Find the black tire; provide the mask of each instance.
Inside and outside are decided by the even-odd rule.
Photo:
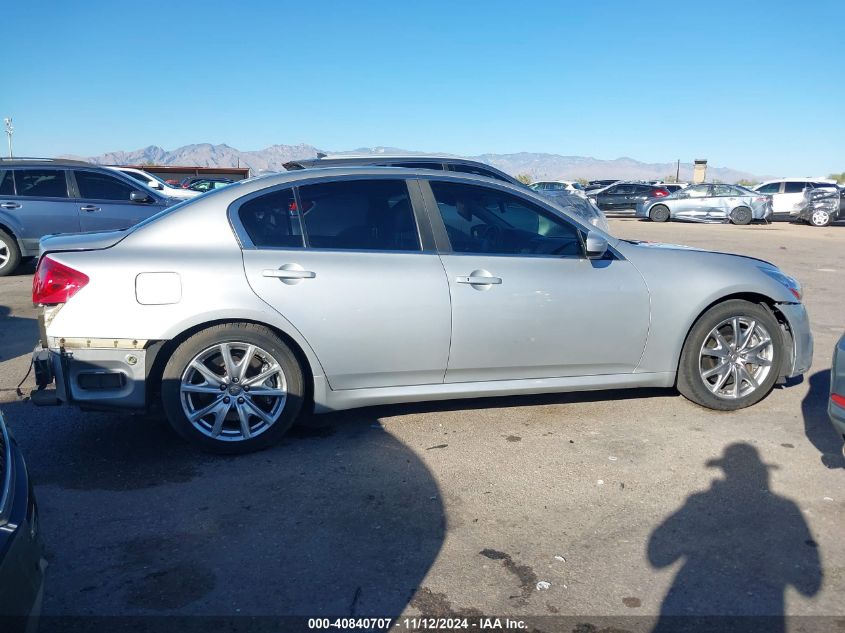
[[[832,218],[830,213],[826,211],[813,211],[810,215],[808,219],[809,224],[813,226],[820,227],[825,227],[831,224]]]
[[[753,216],[751,209],[742,205],[732,210],[730,217],[732,223],[738,225],[747,225],[751,223]]]
[[[649,218],[654,222],[667,222],[670,218],[670,209],[665,205],[659,204],[652,207],[649,212]]]
[[[20,263],[21,257],[21,253],[19,247],[15,238],[4,231],[0,229],[0,263],[0,277],[8,276],[14,272]]]
[[[290,428],[302,409],[305,395],[303,372],[295,355],[288,345],[266,326],[248,323],[229,323],[210,327],[195,334],[180,344],[168,360],[163,372],[161,390],[162,404],[171,427],[185,440],[205,451],[222,454],[242,454],[264,449],[277,443]],[[222,343],[242,343],[256,346],[271,356],[281,368],[286,385],[286,396],[283,407],[274,422],[253,437],[231,441],[212,437],[201,431],[189,421],[184,409],[182,399],[182,379],[190,363],[205,350]],[[223,391],[220,396],[229,395],[229,391]],[[208,398],[217,398],[208,394]]]
[[[713,410],[730,411],[748,407],[760,401],[770,393],[779,376],[784,352],[784,345],[780,325],[769,310],[761,305],[742,300],[729,300],[712,307],[699,318],[690,331],[681,354],[677,380],[677,388],[686,398],[699,405]],[[739,317],[756,321],[768,331],[772,343],[769,373],[756,389],[744,396],[732,399],[717,395],[704,383],[708,382],[702,377],[700,353],[712,330],[725,321],[734,317]]]

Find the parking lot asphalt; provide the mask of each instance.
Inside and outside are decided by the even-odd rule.
[[[751,255],[774,262],[803,283],[816,344],[814,364],[802,383],[779,389],[753,408],[722,414],[697,407],[672,390],[641,390],[499,398],[369,408],[317,417],[273,449],[243,457],[215,457],[188,449],[160,420],[55,407],[39,408],[15,396],[14,388],[26,371],[38,329],[29,297],[31,270],[0,280],[0,405],[26,457],[37,494],[49,562],[44,608],[45,616],[136,615],[473,615],[573,615],[586,622],[606,616],[642,616],[650,623],[660,614],[746,614],[831,616],[830,629],[845,627],[845,541],[842,530],[845,505],[845,461],[825,411],[832,348],[845,328],[845,227],[697,225],[614,219],[610,231],[621,237],[677,243]]]

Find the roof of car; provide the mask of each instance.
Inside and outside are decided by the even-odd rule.
[[[4,158],[0,157],[0,165],[5,166],[74,166],[101,167],[98,165],[85,161],[71,159],[57,158],[18,157],[8,158]]]
[[[287,170],[317,167],[324,165],[352,165],[356,164],[367,165],[375,163],[394,162],[433,163],[440,164],[444,163],[469,165],[503,174],[509,179],[514,179],[501,170],[486,163],[480,161],[453,156],[439,155],[397,155],[378,154],[374,155],[356,155],[326,156],[288,161],[283,165]]]

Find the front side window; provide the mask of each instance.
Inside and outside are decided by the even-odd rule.
[[[634,185],[616,185],[608,189],[606,193],[612,195],[630,195],[634,193],[635,189]]]
[[[64,198],[68,197],[65,175],[64,170],[46,169],[23,169],[17,171],[15,178],[17,196]]]
[[[134,189],[130,184],[109,175],[90,171],[75,171],[74,173],[79,191],[80,197],[86,199],[128,202],[131,193]]]
[[[319,249],[346,249],[388,251],[420,251],[421,247],[416,222],[405,180],[354,180],[301,186],[298,190],[302,209],[302,218],[308,246]]]
[[[512,194],[482,187],[457,183],[431,182],[431,187],[454,252],[466,253],[512,255],[582,256],[581,237],[576,228],[561,218]]]
[[[240,221],[253,243],[256,247],[289,248],[303,247],[303,237],[298,213],[294,195],[292,189],[284,189],[255,197],[242,204],[238,211]]]
[[[683,191],[689,196],[687,197],[698,198],[706,197],[711,194],[709,194],[710,186],[705,184],[701,184],[688,187]]]
[[[713,186],[711,195],[716,196],[725,197],[730,196],[732,197],[745,195],[742,191],[733,186],[724,184],[717,184]]]
[[[784,193],[803,193],[804,189],[808,187],[808,183],[804,182],[799,182],[791,181],[785,183],[784,189]]]

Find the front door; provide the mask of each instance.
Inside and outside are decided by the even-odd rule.
[[[441,221],[452,250],[441,254],[452,296],[452,338],[446,382],[454,382],[582,376],[633,372],[642,354],[648,334],[650,315],[648,290],[639,272],[619,255],[596,261],[584,258],[581,231],[566,218],[519,195],[485,186],[432,180],[427,194],[433,222]]]
[[[166,205],[157,199],[142,185],[134,186],[131,182],[120,177],[100,172],[80,169],[73,172],[77,189],[80,227],[82,231],[102,231],[127,228],[162,210]],[[130,200],[131,191],[141,191],[149,194],[148,202],[135,202]]]
[[[231,212],[239,232],[247,234],[243,256],[246,275],[253,291],[296,327],[316,353],[333,390],[443,383],[449,350],[450,330],[449,290],[439,258],[432,245],[424,253],[415,215],[424,211],[413,207],[405,179],[354,180],[323,182],[278,190],[249,197]]]

